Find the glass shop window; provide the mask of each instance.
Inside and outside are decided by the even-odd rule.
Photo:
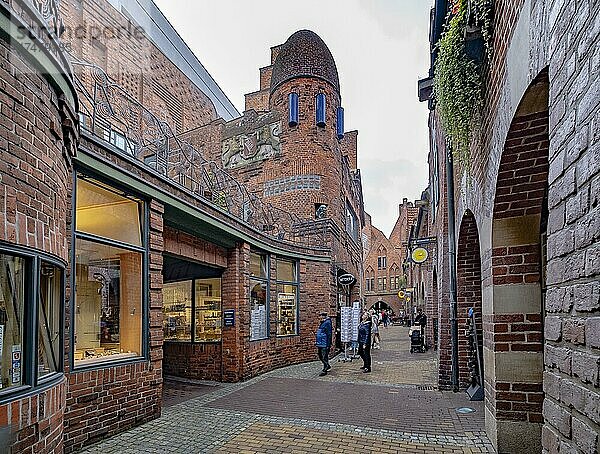
[[[211,279],[203,279],[189,280],[181,282],[163,284],[163,328],[165,341],[192,342],[217,342],[221,340],[222,318],[221,295],[221,279],[216,277]]]
[[[277,311],[278,315],[277,324],[277,336],[283,336],[296,335],[298,332],[298,290],[297,263],[292,261],[277,259],[276,269],[277,273]]]
[[[18,257],[1,254],[0,259],[0,367],[0,389],[3,390],[7,388],[20,386],[24,383],[22,374],[24,330],[26,278],[25,259]]]
[[[62,322],[61,311],[63,295],[63,271],[59,268],[49,263],[42,262],[40,267],[39,286],[38,327],[38,377],[43,377],[59,371],[62,338],[61,340],[61,326]]]
[[[164,341],[192,341],[192,285],[191,281],[185,281],[174,283],[165,283],[163,286],[163,310],[164,316],[163,321]]]
[[[251,252],[250,259],[250,340],[258,340],[268,338],[268,303],[269,281],[269,262],[267,254]]]
[[[142,348],[144,285],[144,262],[145,252],[142,228],[144,212],[144,203],[103,184],[78,177],[76,191],[75,294],[75,337],[74,360],[75,367],[102,363],[139,357],[143,355]]]
[[[221,340],[222,328],[222,321],[221,278],[215,278],[213,279],[199,279],[195,281],[195,342],[217,342]]]
[[[26,252],[21,256],[0,252],[0,394],[4,394],[28,390],[42,382],[57,377],[62,370],[62,325],[63,321],[64,275],[63,268],[48,262],[37,255]]]

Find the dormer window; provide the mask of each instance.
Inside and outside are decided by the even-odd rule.
[[[316,97],[316,122],[317,126],[321,127],[325,127],[326,123],[326,99],[325,94],[319,93]]]

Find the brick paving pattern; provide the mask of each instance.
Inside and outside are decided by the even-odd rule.
[[[494,451],[483,430],[483,406],[476,402],[468,402],[464,395],[437,391],[428,376],[435,367],[435,356],[431,353],[409,355],[407,328],[391,327],[383,331],[382,349],[373,351],[374,366],[371,375],[360,372],[360,359],[345,363],[332,360],[333,369],[327,377],[318,377],[320,363],[315,362],[283,368],[242,383],[222,384],[210,388],[205,384],[199,385],[200,391],[188,400],[165,407],[161,418],[91,446],[84,453],[122,454],[145,453],[305,453],[325,452],[442,453],[485,453]],[[177,397],[179,392],[193,394],[193,383],[183,384],[177,381],[175,391],[166,390],[164,395]],[[475,413],[459,416],[454,409],[462,405],[476,409]]]

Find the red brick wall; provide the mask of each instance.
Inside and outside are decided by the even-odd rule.
[[[68,264],[70,235],[71,151],[71,140],[75,140],[75,132],[71,125],[64,124],[68,110],[75,106],[65,106],[64,95],[38,69],[31,60],[39,56],[34,52],[26,57],[27,51],[14,46],[3,35],[0,39],[0,207],[0,242],[46,253]],[[0,428],[10,426],[15,436],[12,452],[31,454],[63,452],[63,418],[65,407],[65,379],[27,397],[17,398],[0,405]],[[60,67],[60,60],[64,55],[45,34],[44,26],[21,3],[10,1],[2,3],[14,17],[13,27],[21,20],[28,28],[32,38],[41,36],[40,47],[47,46],[49,59]]]
[[[67,227],[70,212],[71,172],[69,163],[63,155],[63,136],[58,95],[48,81],[29,63],[22,59],[15,49],[0,39],[0,79],[2,83],[0,87],[0,148],[1,152],[0,169],[0,204],[3,208],[0,212],[0,240],[43,251],[56,256],[67,262],[68,256],[69,231]]]
[[[227,251],[223,248],[202,239],[167,226],[164,229],[164,252],[190,259],[194,261],[216,266],[223,267],[227,267]]]
[[[480,350],[483,344],[482,319],[481,267],[479,237],[476,222],[473,215],[469,210],[463,218],[459,233],[457,255],[457,313],[458,323],[459,387],[465,387],[471,384],[468,363],[470,357],[469,344],[469,339],[466,333],[466,328],[468,324],[468,308],[473,308],[476,321],[477,332]]]
[[[221,343],[203,343],[177,342],[165,342],[163,348],[164,359],[163,360],[163,370],[165,375],[171,375],[193,379],[206,380],[221,381],[222,377]]]
[[[532,216],[536,225],[526,228],[528,237],[536,237],[531,240],[519,240],[517,235],[510,245],[492,248],[492,278],[494,286],[541,283],[540,229],[542,208],[547,189],[548,165],[548,110],[541,112],[516,116],[508,133],[499,169],[494,212],[494,220],[506,220],[514,224],[514,219],[525,219]],[[484,319],[485,343],[491,350],[498,352],[541,352],[543,348],[542,316],[541,311],[536,313],[503,313],[486,315]],[[541,383],[507,383],[496,381],[487,386],[490,396],[489,407],[498,419],[536,423],[543,422],[542,411],[543,392]],[[499,224],[495,221],[494,228]]]

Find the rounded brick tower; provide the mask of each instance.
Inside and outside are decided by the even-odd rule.
[[[337,133],[337,118],[341,100],[338,73],[332,54],[322,39],[312,31],[300,30],[291,35],[285,43],[279,47],[272,69],[269,102],[269,110],[279,113],[281,117],[281,155],[265,162],[265,181],[288,178],[293,191],[282,190],[279,194],[269,197],[269,202],[305,218],[331,218],[343,230],[344,209],[342,183],[342,164],[341,149]]]

